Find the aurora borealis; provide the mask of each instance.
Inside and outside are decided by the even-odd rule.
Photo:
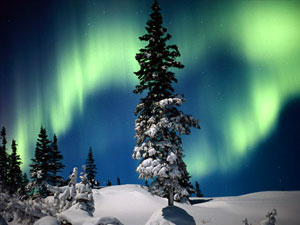
[[[186,162],[193,181],[198,180],[205,195],[239,194],[253,191],[283,189],[300,189],[299,159],[300,75],[300,5],[298,1],[202,1],[192,0],[187,2],[160,0],[165,24],[172,36],[171,43],[178,46],[182,56],[179,60],[186,66],[183,70],[175,71],[179,81],[175,88],[178,93],[183,93],[187,100],[182,109],[200,120],[201,131],[192,130],[192,134],[183,138]],[[98,170],[98,178],[102,183],[120,177],[122,183],[137,183],[136,162],[130,158],[134,145],[134,110],[140,96],[131,93],[137,81],[133,73],[139,67],[134,56],[144,44],[137,39],[143,34],[152,1],[148,0],[118,0],[104,1],[100,0],[60,1],[45,3],[38,1],[21,2],[17,5],[1,3],[0,88],[0,125],[7,128],[9,140],[15,138],[18,144],[18,150],[23,160],[23,169],[27,170],[34,151],[34,145],[41,125],[45,126],[50,136],[54,133],[58,136],[60,149],[63,153],[66,166],[65,177],[73,166],[80,167],[85,161],[89,147],[93,148]]]

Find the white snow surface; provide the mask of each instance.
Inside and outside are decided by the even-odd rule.
[[[60,225],[59,221],[54,217],[48,216],[44,217],[43,217],[34,223],[34,225]]]
[[[276,218],[278,225],[300,225],[300,191],[287,191],[283,192],[273,191],[271,192],[262,192],[234,197],[227,197],[215,198],[208,202],[191,205],[185,204],[175,203],[176,206],[184,210],[183,212],[187,219],[189,214],[194,220],[196,225],[243,225],[242,220],[245,218],[254,225],[258,224],[265,219],[266,214],[274,208],[277,210],[278,214]],[[145,189],[138,185],[109,186],[99,190],[93,190],[94,195],[95,207],[94,217],[102,217],[109,216],[117,218],[125,225],[141,225],[145,224],[153,214],[160,212],[167,206],[167,199],[161,198],[157,196],[153,196]],[[191,198],[194,200],[201,200],[201,198]]]
[[[209,202],[199,203],[208,198],[191,198],[193,203],[198,202],[197,204],[189,205],[187,204],[175,203],[175,207],[167,207],[167,199],[151,195],[146,188],[139,185],[117,185],[93,190],[94,205],[95,209],[92,217],[85,212],[73,206],[69,209],[58,215],[59,219],[68,218],[76,225],[116,224],[118,223],[102,223],[102,221],[107,221],[117,219],[121,222],[118,224],[131,225],[143,225],[147,223],[147,225],[183,225],[187,224],[192,225],[243,225],[242,219],[247,218],[250,225],[258,225],[266,219],[266,214],[274,209],[277,209],[276,225],[300,225],[300,191],[279,191],[261,192],[233,197],[223,197],[213,198]]]

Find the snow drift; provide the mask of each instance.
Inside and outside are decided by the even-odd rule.
[[[145,187],[137,185],[120,185],[103,188],[98,190],[93,189],[94,206],[95,210],[92,217],[87,213],[75,206],[57,215],[58,219],[64,219],[70,221],[73,225],[86,224],[92,225],[101,224],[109,224],[109,221],[119,221],[119,224],[130,225],[142,225],[147,223],[147,225],[166,224],[171,225],[175,224],[184,225],[184,224],[195,225],[242,225],[245,218],[253,225],[258,225],[267,220],[266,214],[274,209],[277,209],[276,225],[300,225],[300,191],[285,191],[283,192],[275,191],[254,193],[235,197],[222,197],[214,198],[210,201],[204,202],[205,198],[192,198],[193,202],[201,202],[191,205],[187,204],[175,203],[175,207],[171,209],[167,207],[167,199],[162,198],[150,194]],[[9,225],[14,225],[21,224],[11,222]],[[189,221],[189,223],[184,222]]]

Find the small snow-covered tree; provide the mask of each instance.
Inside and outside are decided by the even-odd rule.
[[[17,145],[15,140],[13,138],[11,146],[12,151],[10,155],[9,156],[9,160],[7,178],[7,182],[10,194],[11,193],[15,193],[18,189],[22,187],[22,176],[23,178],[22,172],[20,166],[22,162],[20,157],[17,153]]]
[[[86,173],[86,169],[85,165],[81,167],[83,171],[80,176],[81,181],[80,183],[76,185],[76,194],[75,201],[76,199],[76,204],[78,208],[87,212],[91,215],[93,215],[94,209],[94,202],[92,190],[91,185],[88,178],[88,174]]]
[[[0,133],[1,144],[0,147],[0,191],[6,190],[7,180],[8,155],[6,151],[7,150],[6,147],[7,142],[6,137],[6,131],[5,127],[2,127],[2,129]]]
[[[47,189],[52,193],[54,194],[52,204],[57,211],[60,212],[64,211],[68,209],[75,203],[76,193],[76,186],[77,182],[78,170],[76,166],[71,173],[69,177],[69,184],[66,186],[61,187],[53,186],[49,184],[47,185]]]
[[[249,223],[247,218],[246,218],[242,221],[244,225],[251,225],[253,224]]]
[[[274,209],[272,211],[267,213],[266,217],[268,218],[260,222],[260,225],[276,225],[276,221],[277,211],[278,210]]]
[[[140,67],[139,71],[135,72],[140,82],[135,88],[134,93],[138,93],[147,92],[147,96],[141,99],[136,108],[135,115],[138,117],[135,122],[135,129],[137,141],[133,154],[134,159],[141,160],[137,170],[139,174],[139,178],[148,179],[155,178],[149,189],[153,193],[169,199],[169,205],[173,205],[173,199],[178,201],[189,196],[189,192],[193,189],[189,180],[189,176],[183,159],[183,154],[181,134],[190,134],[190,127],[199,128],[198,121],[191,116],[179,111],[178,108],[185,100],[183,95],[174,94],[172,83],[177,81],[174,72],[170,69],[175,68],[182,69],[184,66],[179,62],[175,60],[180,54],[176,45],[167,45],[166,43],[171,37],[166,28],[162,26],[163,20],[160,10],[159,2],[155,0],[152,6],[153,12],[149,15],[151,17],[146,26],[147,34],[140,37],[140,40],[148,42],[148,45],[140,50],[136,57]]]
[[[86,161],[86,169],[87,177],[93,188],[96,183],[96,181],[95,177],[97,173],[97,171],[94,158],[93,156],[93,152],[91,146],[88,153],[88,157]]]

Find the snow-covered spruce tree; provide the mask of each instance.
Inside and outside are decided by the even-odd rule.
[[[40,195],[44,197],[47,195],[47,189],[46,187],[50,179],[50,177],[49,173],[51,165],[49,163],[50,144],[51,142],[48,138],[47,133],[45,128],[41,127],[36,144],[35,153],[34,157],[32,160],[32,164],[30,164],[31,169],[30,170],[30,176],[32,180],[31,184],[31,188],[32,194],[36,195],[34,194]]]
[[[94,211],[94,202],[92,190],[86,171],[86,165],[82,166],[83,171],[80,176],[81,181],[80,183],[76,185],[76,196],[75,198],[76,204],[78,208],[87,212],[92,216]]]
[[[64,184],[64,179],[60,176],[57,174],[62,171],[62,170],[65,166],[63,165],[61,161],[62,161],[63,157],[61,153],[58,148],[57,141],[57,137],[54,133],[52,144],[51,142],[51,146],[49,155],[49,159],[51,167],[49,168],[50,178],[50,184],[54,186],[61,186],[63,182]]]
[[[20,166],[22,162],[20,157],[17,153],[17,145],[15,140],[13,138],[11,146],[12,151],[10,155],[9,156],[9,161],[7,178],[7,182],[9,191],[11,194],[16,192],[20,188],[22,187],[22,179],[23,175]]]
[[[7,180],[7,175],[8,159],[8,155],[6,151],[6,146],[7,142],[6,137],[6,131],[5,127],[2,127],[2,129],[0,133],[1,144],[0,147],[0,191],[6,190]]]
[[[88,153],[88,157],[86,161],[86,170],[85,168],[87,175],[87,177],[93,188],[96,183],[97,183],[95,179],[95,174],[96,176],[97,171],[94,158],[93,156],[93,152],[91,146]]]
[[[185,134],[190,134],[190,127],[200,128],[197,121],[191,116],[185,114],[177,109],[185,100],[183,95],[176,95],[172,86],[172,82],[177,82],[175,75],[170,69],[175,68],[182,69],[184,66],[175,59],[181,55],[180,54],[176,45],[167,45],[166,43],[171,37],[166,28],[162,26],[163,21],[158,1],[155,0],[152,7],[153,11],[150,16],[151,17],[146,26],[147,34],[140,37],[140,40],[148,42],[147,46],[139,50],[136,59],[140,66],[139,71],[135,72],[140,82],[136,87],[134,91],[135,94],[146,92],[147,96],[141,99],[136,108],[135,115],[138,117],[135,122],[135,129],[137,141],[133,154],[134,159],[141,160],[137,170],[139,174],[139,178],[150,179],[155,179],[149,188],[152,193],[168,198],[169,205],[173,205],[173,199],[179,201],[188,196],[193,189],[189,180],[189,176],[183,159],[182,141],[180,135]]]
[[[66,210],[70,208],[75,203],[76,191],[76,187],[78,171],[77,167],[75,167],[69,177],[69,183],[67,186],[59,187],[48,184],[47,187],[48,190],[53,193],[53,201],[52,203],[53,207],[58,211],[56,212],[61,212]]]

